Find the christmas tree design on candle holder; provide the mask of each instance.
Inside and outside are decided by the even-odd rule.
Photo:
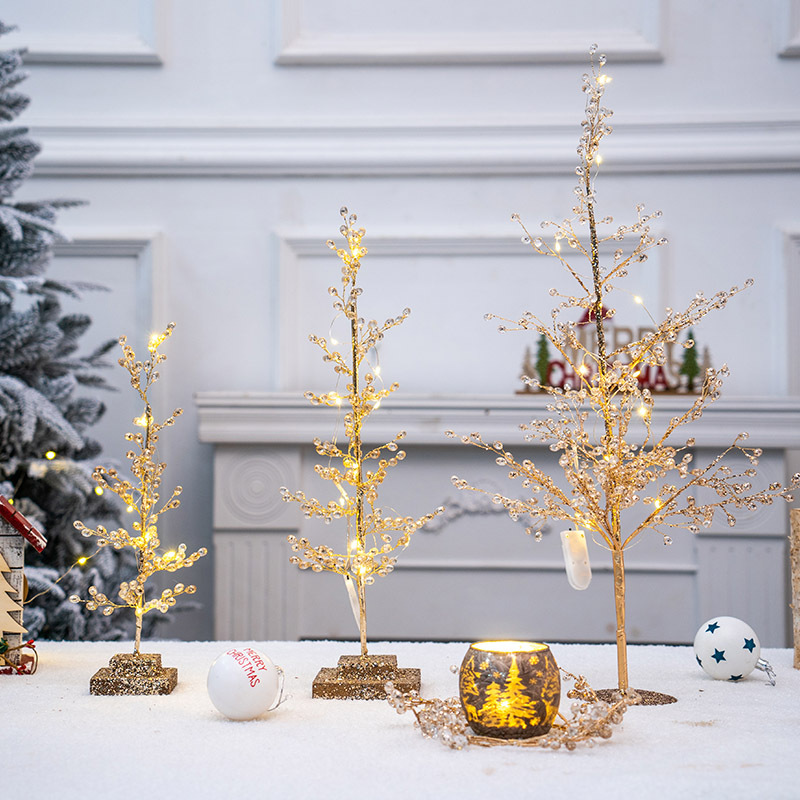
[[[383,386],[378,369],[368,358],[387,331],[401,324],[410,314],[408,307],[398,316],[381,323],[360,317],[358,303],[362,291],[357,282],[362,259],[368,252],[362,244],[365,228],[356,228],[357,218],[344,207],[339,210],[344,221],[340,228],[347,246],[339,249],[332,240],[326,243],[342,261],[342,288],[330,287],[334,310],[345,317],[349,330],[349,352],[334,350],[335,342],[312,334],[308,339],[323,351],[323,358],[346,383],[345,392],[331,391],[320,395],[307,391],[304,396],[314,405],[347,409],[343,421],[347,445],[341,446],[335,441],[313,440],[317,454],[328,460],[315,466],[316,475],[334,485],[337,497],[326,504],[281,486],[282,500],[299,503],[306,519],[318,518],[327,523],[343,520],[347,526],[344,550],[339,552],[324,544],[313,546],[307,538],[287,537],[293,552],[290,561],[301,569],[333,572],[343,576],[360,633],[360,656],[341,656],[338,668],[323,668],[313,682],[313,697],[373,699],[385,698],[384,683],[391,681],[404,692],[420,688],[419,669],[397,669],[395,655],[369,655],[367,643],[366,589],[378,577],[384,577],[393,571],[397,553],[407,547],[414,532],[444,509],[416,518],[409,516],[385,516],[378,504],[378,489],[391,469],[405,458],[405,452],[398,447],[406,432],[399,432],[393,441],[365,450],[362,427],[369,416],[399,385]]]

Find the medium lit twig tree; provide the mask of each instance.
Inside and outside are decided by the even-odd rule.
[[[751,483],[761,451],[744,446],[745,432],[705,467],[691,468],[693,439],[680,446],[672,445],[679,428],[699,418],[706,407],[717,399],[728,367],[707,370],[700,393],[686,411],[671,418],[664,431],[655,432],[651,426],[654,399],[649,389],[641,388],[638,379],[644,367],[665,365],[668,346],[711,311],[722,307],[742,289],[736,286],[709,297],[699,292],[684,311],[666,310],[666,317],[641,339],[611,351],[606,340],[605,322],[615,311],[606,304],[615,282],[626,277],[629,267],[645,261],[650,250],[667,242],[651,235],[650,223],[660,212],[646,214],[640,204],[635,223],[612,228],[611,217],[596,218],[595,180],[600,142],[612,131],[609,121],[612,112],[601,105],[608,77],[597,69],[606,63],[602,54],[595,64],[593,45],[590,74],[583,75],[583,90],[588,96],[579,149],[577,200],[571,219],[541,224],[555,229],[553,246],[524,229],[523,241],[539,253],[556,259],[580,287],[576,295],[563,295],[553,289],[551,295],[561,298],[548,323],[528,311],[518,320],[505,320],[500,330],[532,330],[542,334],[581,379],[580,389],[541,386],[551,397],[550,418],[521,426],[527,441],[542,441],[557,453],[569,488],[564,487],[530,460],[519,460],[499,442],[485,442],[478,432],[460,438],[494,455],[511,479],[519,479],[532,496],[522,500],[487,491],[515,519],[524,513],[543,523],[546,519],[559,519],[588,530],[611,552],[614,582],[619,691],[629,696],[626,648],[624,550],[645,531],[656,531],[669,545],[671,528],[688,528],[692,533],[710,525],[716,512],[724,515],[729,525],[735,525],[734,511],[771,503],[777,497],[791,498],[779,482],[757,491]],[[590,350],[577,335],[576,322],[563,320],[562,312],[574,309],[587,310],[596,330],[596,350]],[[612,263],[601,264],[599,249],[603,242],[621,242],[632,233],[636,242],[627,255],[621,247],[614,252]],[[561,252],[560,241],[587,259],[588,275],[572,265]],[[748,461],[747,469],[733,469],[726,457],[738,454]],[[455,487],[481,491],[455,476]],[[792,486],[800,484],[800,475],[794,475]],[[599,436],[594,432],[596,420],[600,421]],[[682,346],[693,347],[691,337]]]
[[[361,244],[366,230],[354,227],[358,218],[343,207],[340,212],[345,221],[340,230],[347,242],[347,248],[337,248],[333,240],[327,243],[342,261],[342,288],[330,287],[329,292],[334,299],[334,309],[345,316],[349,326],[350,351],[344,355],[332,348],[333,342],[313,334],[308,338],[324,352],[323,360],[332,364],[336,373],[347,381],[344,396],[334,391],[319,395],[307,391],[305,397],[314,405],[349,408],[343,419],[347,446],[344,450],[334,441],[313,440],[317,453],[328,459],[327,465],[316,464],[315,471],[322,479],[334,483],[338,497],[325,505],[299,491],[294,493],[281,486],[282,499],[299,503],[306,518],[320,518],[327,523],[342,518],[347,520],[346,548],[341,554],[326,545],[312,546],[306,538],[288,537],[294,553],[290,561],[301,568],[339,573],[356,591],[362,657],[367,655],[366,612],[366,587],[374,582],[375,576],[386,576],[393,570],[397,552],[407,546],[413,533],[444,509],[419,517],[384,516],[377,504],[378,490],[389,470],[406,457],[397,445],[406,435],[401,431],[392,441],[364,452],[362,432],[366,418],[399,386],[395,382],[387,388],[379,388],[378,370],[369,363],[368,356],[388,330],[404,322],[410,313],[410,308],[380,324],[374,320],[366,321],[359,316],[358,299],[362,292],[357,283],[361,260],[368,251]]]
[[[133,608],[136,621],[134,654],[139,655],[140,649],[143,617],[154,608],[165,614],[175,604],[177,595],[195,593],[196,586],[179,583],[148,600],[145,594],[145,582],[157,572],[173,572],[192,565],[207,552],[204,547],[187,556],[185,544],[161,554],[158,527],[159,517],[167,511],[177,508],[182,488],[177,486],[166,501],[161,502],[159,490],[166,464],[155,459],[160,430],[169,426],[182,414],[182,409],[177,409],[161,423],[155,421],[148,393],[149,389],[159,378],[157,367],[168,358],[158,350],[172,332],[175,323],[170,323],[164,331],[151,337],[148,344],[149,359],[141,362],[124,336],[119,339],[123,354],[118,363],[130,373],[131,384],[143,402],[143,414],[132,422],[145,430],[125,435],[126,440],[133,443],[136,449],[127,451],[134,482],[119,476],[116,469],[97,466],[92,477],[103,490],[109,490],[120,497],[136,518],[132,526],[134,535],[122,528],[110,531],[101,526],[89,528],[79,520],[73,524],[85,537],[96,536],[100,547],[112,546],[116,549],[131,547],[136,554],[138,573],[136,577],[121,584],[119,590],[120,602],[115,602],[91,585],[87,601],[74,594],[70,599],[73,603],[85,603],[89,610],[102,609],[102,614],[109,615],[119,608]]]

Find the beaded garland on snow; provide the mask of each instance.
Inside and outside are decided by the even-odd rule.
[[[598,739],[610,739],[613,734],[613,726],[622,722],[623,716],[630,703],[619,694],[609,702],[600,699],[583,676],[577,676],[559,667],[564,680],[574,681],[574,686],[566,694],[572,701],[569,720],[559,713],[562,721],[554,723],[549,732],[541,736],[525,739],[506,739],[475,735],[470,729],[459,697],[429,700],[421,698],[417,692],[403,693],[397,690],[391,682],[386,685],[387,702],[400,714],[410,711],[415,715],[415,725],[425,738],[438,739],[445,747],[460,750],[469,745],[488,747],[500,746],[531,747],[574,750],[581,744],[588,747],[594,746]]]

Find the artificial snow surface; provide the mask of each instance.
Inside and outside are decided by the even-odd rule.
[[[285,669],[287,700],[278,709],[253,722],[231,722],[214,710],[206,692],[207,668],[229,643],[149,642],[141,649],[162,654],[164,666],[178,667],[179,683],[172,695],[153,697],[96,697],[88,694],[89,677],[115,653],[131,651],[128,643],[38,643],[40,669],[34,676],[0,676],[1,746],[5,797],[98,798],[286,798],[503,798],[539,796],[641,798],[800,798],[800,671],[792,669],[792,651],[768,649],[761,653],[777,671],[777,685],[772,688],[758,670],[738,683],[714,681],[699,668],[689,647],[630,646],[629,669],[632,686],[674,694],[678,704],[630,709],[610,740],[577,751],[471,747],[456,752],[421,736],[410,713],[400,716],[384,701],[311,700],[311,683],[320,666],[335,666],[340,654],[357,654],[356,644],[335,642],[249,642]],[[423,697],[456,695],[457,680],[448,667],[460,664],[467,644],[370,644],[371,653],[397,653],[399,667],[421,667]],[[558,663],[570,672],[584,674],[595,689],[616,685],[616,649],[610,645],[551,645]],[[572,702],[562,694],[562,710]]]

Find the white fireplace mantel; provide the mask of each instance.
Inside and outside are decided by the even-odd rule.
[[[364,438],[369,445],[388,441],[403,429],[408,457],[382,488],[381,499],[403,513],[420,514],[444,504],[448,512],[418,532],[407,552],[401,554],[394,574],[375,583],[369,599],[369,636],[388,639],[469,639],[478,637],[547,638],[564,641],[612,641],[613,610],[610,568],[605,550],[591,546],[593,582],[584,593],[568,588],[556,526],[550,526],[539,544],[523,534],[524,526],[512,522],[482,494],[455,491],[449,479],[455,473],[476,485],[515,490],[493,459],[444,435],[447,429],[463,435],[477,431],[488,441],[500,440],[513,451],[528,446],[540,466],[558,471],[556,456],[542,445],[524,443],[519,425],[547,415],[545,396],[412,396],[399,393],[368,417]],[[278,487],[325,493],[313,468],[319,459],[312,445],[314,438],[329,439],[341,427],[340,410],[312,405],[299,393],[205,392],[197,395],[200,441],[214,444],[214,513],[215,637],[223,639],[353,638],[357,633],[340,577],[331,574],[313,575],[289,565],[288,534],[335,546],[343,534],[337,525],[320,528],[304,519],[296,503],[282,503]],[[736,615],[750,622],[766,647],[786,645],[788,612],[786,551],[787,511],[783,502],[738,514],[734,530],[718,519],[696,536],[679,530],[667,549],[656,534],[627,551],[630,641],[690,643],[698,624],[714,614]],[[694,437],[697,463],[707,463],[745,430],[749,433],[747,445],[764,449],[758,473],[761,482],[787,481],[786,451],[800,450],[800,398],[724,397],[708,408],[699,419],[678,430],[674,445]],[[656,434],[692,403],[690,396],[657,396],[652,426]]]
[[[428,445],[460,444],[455,440],[446,438],[444,432],[452,429],[461,436],[478,430],[485,439],[521,439],[519,424],[546,416],[549,398],[535,393],[511,397],[488,395],[396,395],[371,414],[364,431],[365,440],[372,442],[387,441],[401,429],[407,432],[407,441]],[[199,435],[202,442],[220,443],[310,444],[313,439],[332,429],[339,409],[313,406],[300,393],[204,392],[196,395],[199,417]],[[723,397],[707,408],[702,417],[679,431],[695,438],[697,447],[725,447],[743,430],[750,434],[748,445],[765,448],[800,449],[800,398],[788,397]],[[686,395],[664,395],[656,398],[652,427],[654,431],[661,430],[672,417],[689,407],[693,397]]]

